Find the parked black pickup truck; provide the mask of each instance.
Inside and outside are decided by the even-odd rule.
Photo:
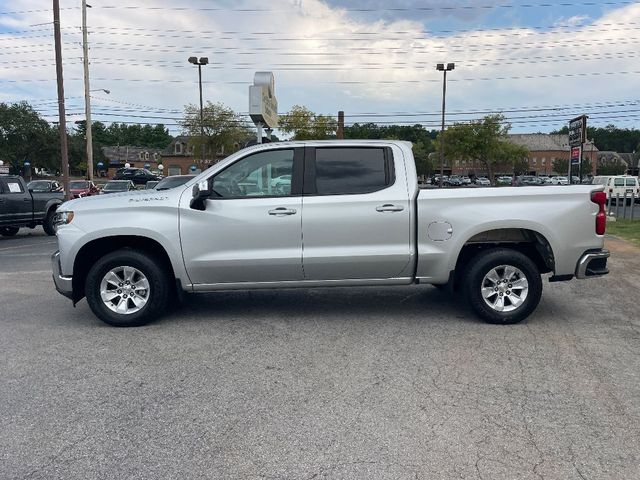
[[[48,235],[54,235],[53,217],[57,208],[64,200],[64,192],[31,192],[22,178],[18,176],[0,176],[0,236],[12,236],[18,233],[20,227],[27,227],[32,228],[41,224]]]

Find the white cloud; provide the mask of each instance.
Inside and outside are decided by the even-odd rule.
[[[557,20],[554,24],[555,27],[577,27],[585,24],[590,20],[590,16],[586,15],[577,15],[566,18],[562,17]]]
[[[578,16],[561,20],[574,28],[481,30],[443,37],[425,33],[422,22],[407,19],[369,21],[354,18],[319,1],[307,0],[295,8],[289,0],[274,0],[266,4],[252,0],[241,6],[276,10],[268,13],[94,8],[89,10],[92,88],[109,88],[112,100],[176,110],[198,101],[197,70],[186,62],[189,55],[208,56],[212,64],[203,68],[204,99],[223,102],[238,111],[246,112],[248,88],[255,70],[274,70],[276,77],[276,92],[282,112],[299,103],[321,113],[352,112],[439,112],[442,75],[434,70],[436,62],[456,61],[456,70],[449,76],[448,111],[484,109],[499,107],[588,103],[637,98],[640,85],[639,74],[610,75],[606,73],[640,70],[634,24],[640,21],[640,4],[615,10],[580,27],[589,18]],[[52,65],[29,68],[11,68],[30,63],[54,63],[51,37],[6,40],[0,38],[0,62],[10,59],[9,68],[0,69],[0,78],[15,80],[51,79],[47,82],[3,83],[0,100],[55,99],[55,70]],[[79,9],[63,10],[66,93],[70,98],[68,111],[81,113],[82,77]],[[50,11],[15,17],[13,29],[49,21]],[[21,0],[12,3],[12,10],[35,10],[43,7],[37,0]],[[513,123],[520,130],[538,131],[554,127]],[[96,105],[133,109],[115,102],[97,101]],[[598,76],[563,77],[559,74],[603,73]],[[137,2],[141,7],[176,4],[157,2]],[[128,0],[112,0],[117,5],[132,5]],[[99,117],[97,107],[95,118],[107,121],[113,117]],[[196,4],[210,8],[210,2]]]

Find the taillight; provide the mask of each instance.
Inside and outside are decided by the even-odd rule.
[[[604,235],[606,228],[606,211],[605,213],[606,194],[601,191],[591,192],[591,201],[599,206],[599,210],[596,216],[595,231],[597,235]]]

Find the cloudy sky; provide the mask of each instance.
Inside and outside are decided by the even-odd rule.
[[[623,1],[529,0],[422,0],[353,0],[273,0],[269,2],[213,0],[92,0],[88,13],[91,89],[108,89],[110,93],[92,92],[93,120],[167,124],[177,134],[176,122],[185,104],[198,102],[197,69],[187,62],[188,56],[207,56],[211,64],[203,68],[204,99],[224,103],[240,113],[248,111],[248,89],[255,71],[274,71],[280,113],[299,103],[318,113],[334,115],[344,109],[347,123],[368,121],[408,124],[420,123],[429,128],[438,128],[443,76],[434,69],[437,62],[455,62],[457,68],[449,76],[447,96],[448,122],[470,120],[488,112],[503,111],[517,132],[543,132],[562,127],[570,118],[583,113],[590,115],[590,124],[601,126],[611,123],[621,127],[640,127],[640,2]],[[0,102],[29,101],[49,120],[56,120],[56,91],[52,28],[51,2],[37,0],[0,0]],[[83,118],[82,47],[80,1],[61,0],[65,89],[70,123]]]

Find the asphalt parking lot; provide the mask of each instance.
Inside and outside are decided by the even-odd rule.
[[[48,256],[56,249],[54,238],[24,229],[16,238],[0,238],[0,479],[109,479],[262,478],[266,479],[375,478],[410,479],[631,479],[640,477],[640,315],[638,311],[640,279],[640,250],[616,239],[608,240],[611,274],[604,279],[547,284],[540,307],[524,324],[503,327],[481,324],[459,301],[431,287],[301,290],[219,293],[193,297],[155,324],[135,329],[114,329],[96,320],[84,300],[75,308],[53,289]]]

